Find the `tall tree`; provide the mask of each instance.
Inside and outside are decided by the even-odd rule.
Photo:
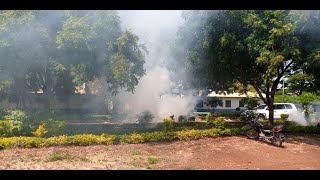
[[[200,83],[198,84],[203,87],[211,86],[216,90],[229,90],[237,80],[245,86],[251,85],[259,95],[259,96],[269,108],[269,121],[273,125],[273,108],[274,98],[278,83],[285,74],[294,70],[302,65],[306,60],[301,57],[301,51],[298,47],[298,39],[295,33],[296,24],[289,11],[220,11],[209,18],[204,28],[206,29],[206,35],[203,41],[203,49],[198,50],[194,47],[189,49],[188,57],[195,76]]]

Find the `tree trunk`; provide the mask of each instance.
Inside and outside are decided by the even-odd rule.
[[[268,103],[269,113],[269,122],[272,126],[274,123],[274,111],[273,102],[269,104]]]

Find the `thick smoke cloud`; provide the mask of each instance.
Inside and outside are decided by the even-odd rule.
[[[146,57],[146,62],[145,66],[146,70],[146,74],[140,81],[134,94],[126,92],[121,92],[119,95],[123,109],[131,114],[127,119],[128,122],[134,122],[133,115],[148,110],[152,112],[156,116],[155,121],[160,122],[164,118],[175,115],[176,120],[179,115],[187,115],[194,107],[195,103],[195,99],[192,95],[191,91],[181,96],[178,95],[177,85],[172,81],[171,74],[168,70],[166,65],[170,64],[170,62],[174,61],[170,54],[170,45],[174,42],[177,31],[180,25],[182,24],[181,11],[119,11],[123,28],[126,28],[132,31],[139,36],[140,42],[145,44],[148,49],[149,53]]]

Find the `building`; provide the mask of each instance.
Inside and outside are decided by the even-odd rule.
[[[258,99],[258,104],[263,104],[263,101],[260,99],[258,94],[250,92],[245,93],[247,94],[233,93],[229,93],[225,92],[217,93],[213,91],[205,95],[199,96],[198,105],[197,103],[196,111],[201,112],[235,112],[238,107],[240,108],[240,111],[244,111],[247,109],[241,101],[243,98],[248,97],[253,97]],[[221,106],[218,105],[216,106],[209,105],[208,100],[209,102],[210,98],[214,98],[219,99],[221,100],[223,105]]]

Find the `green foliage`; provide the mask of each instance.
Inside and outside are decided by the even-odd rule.
[[[284,103],[282,102],[294,103],[298,104],[307,105],[311,104],[311,103],[316,101],[320,101],[320,96],[315,95],[315,94],[305,92],[298,96],[283,95],[279,95],[275,96],[275,102],[279,102]]]
[[[148,157],[148,160],[149,164],[155,164],[160,161],[159,160],[159,159],[153,156],[149,156],[151,157]]]
[[[88,134],[84,134],[82,135],[76,135],[68,137],[68,144],[78,145],[83,146],[87,146],[95,144],[106,144],[110,143],[111,140],[114,140],[115,137],[106,135],[96,136],[98,135]]]
[[[243,104],[245,104],[247,109],[251,110],[256,107],[258,106],[258,99],[256,98],[250,97],[246,97],[240,100]]]
[[[152,123],[150,122],[154,119],[154,115],[149,111],[145,111],[141,113],[136,115],[137,121],[140,125],[144,126],[150,123]]]
[[[88,84],[98,79],[103,80],[105,85],[103,88],[109,92],[116,93],[122,88],[127,90],[133,92],[140,79],[145,73],[144,66],[146,49],[144,45],[139,44],[139,38],[134,34],[128,30],[122,31],[120,18],[116,11],[29,11],[13,10],[13,11],[0,11],[0,55],[2,60],[0,62],[0,88],[1,96],[15,103],[19,109],[29,108],[27,106],[29,99],[27,95],[31,92],[42,90],[43,94],[41,103],[47,108],[52,108],[57,99],[61,100],[63,104],[73,95],[76,87],[84,83]],[[52,19],[51,23],[47,23],[47,19]]]
[[[167,118],[163,120],[164,130],[164,131],[168,132],[172,132],[174,129],[174,120],[171,119],[171,118]]]
[[[245,135],[245,131],[243,129],[239,128],[230,128],[229,131],[230,129],[230,134],[233,135]]]
[[[221,112],[213,114],[216,116],[221,116],[231,118],[239,118],[241,114],[241,112]]]
[[[241,114],[240,117],[240,121],[242,124],[246,124],[249,120],[248,120],[246,115],[245,114]]]
[[[62,134],[65,128],[65,122],[63,121],[58,121],[51,119],[47,119],[46,121],[45,119],[44,125],[45,123],[45,128],[48,130],[47,135],[50,136],[55,135]]]
[[[72,159],[72,155],[68,153],[53,153],[53,155],[52,153],[48,159],[49,162],[52,162],[62,160],[67,160]]]
[[[241,109],[242,108],[238,107],[237,106],[236,111],[240,111]]]
[[[307,74],[311,74],[315,77],[309,84],[319,81],[319,73],[315,73],[319,63],[318,64],[320,46],[315,42],[319,42],[319,35],[317,35],[311,30],[320,24],[320,16],[318,12],[305,12],[307,16],[293,16],[294,11],[282,10],[226,10],[220,11],[212,11],[208,13],[194,11],[185,17],[185,23],[181,30],[183,33],[179,34],[178,40],[183,39],[192,39],[191,43],[184,47],[184,55],[187,56],[187,66],[190,73],[194,75],[192,79],[194,86],[202,88],[210,87],[218,91],[229,91],[234,85],[235,81],[239,81],[244,87],[252,86],[259,94],[263,93],[267,96],[262,98],[264,102],[273,103],[275,93],[281,78],[286,75],[292,72],[301,72],[301,70]],[[185,33],[190,30],[189,26],[195,26],[199,34],[191,33]],[[273,123],[273,116],[270,116],[270,122]]]
[[[213,123],[215,128],[217,129],[221,129],[221,130],[225,129],[224,123],[225,124],[224,122],[224,118],[222,117],[217,117],[214,121]]]
[[[208,114],[205,116],[206,124],[208,127],[214,127],[214,119],[212,115],[210,114]]]
[[[137,150],[133,150],[132,153],[132,155],[140,155],[141,153],[141,152]]]
[[[6,137],[11,136],[13,135],[13,131],[14,127],[13,126],[12,121],[4,120],[0,120],[0,137]]]
[[[144,134],[132,133],[133,134],[125,135],[121,135],[120,138],[120,143],[131,143],[135,144],[137,143],[141,143],[145,142]]]
[[[36,136],[37,137],[41,137],[45,135],[48,131],[44,126],[46,124],[43,124],[39,125],[39,126],[34,133],[33,131],[32,134]]]
[[[183,115],[180,115],[178,118],[178,122],[182,122],[187,121],[187,117]]]
[[[303,126],[291,125],[287,125],[289,126],[284,126],[283,131],[283,132],[290,133],[313,133],[320,134],[320,128],[316,126]]]
[[[281,119],[282,120],[287,120],[289,116],[289,114],[282,114],[280,115]]]

